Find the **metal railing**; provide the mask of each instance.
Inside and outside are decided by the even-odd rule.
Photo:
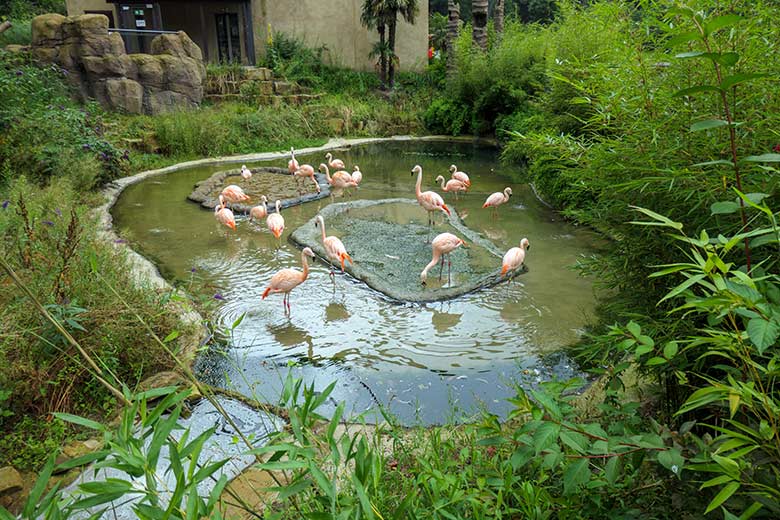
[[[153,38],[161,34],[176,34],[178,31],[139,29],[123,29],[111,28],[108,33],[119,33],[124,41],[126,51],[128,54],[149,53],[151,46],[151,42]]]

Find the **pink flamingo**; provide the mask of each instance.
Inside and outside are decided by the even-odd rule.
[[[451,179],[447,181],[445,186],[445,180],[443,176],[439,175],[434,181],[441,184],[441,188],[446,192],[454,192],[457,200],[459,191],[465,193],[467,189],[467,185],[460,181],[455,179]]]
[[[252,176],[252,172],[244,165],[242,165],[241,170],[241,177],[245,180],[249,180]]]
[[[342,170],[346,167],[344,162],[340,159],[333,159],[332,153],[328,153],[325,155],[329,168],[336,170],[340,169]]]
[[[314,258],[314,253],[309,247],[305,247],[301,254],[301,260],[303,268],[303,272],[290,268],[282,269],[272,277],[268,286],[262,294],[262,299],[265,299],[269,294],[276,293],[284,293],[283,306],[285,309],[285,314],[289,314],[291,310],[289,300],[290,292],[307,279],[309,272],[307,257]]]
[[[250,197],[238,186],[234,185],[229,185],[222,190],[221,194],[227,202],[234,203],[239,203],[249,201]]]
[[[458,171],[456,165],[451,165],[449,169],[451,174],[451,178],[459,181],[466,185],[467,189],[471,187],[471,183],[468,175],[464,172]]]
[[[331,192],[331,199],[334,195],[334,191],[342,191],[348,187],[357,187],[357,185],[350,175],[350,174],[343,170],[335,172],[331,178],[328,166],[324,164],[320,164],[319,171],[324,171],[326,178],[332,189]]]
[[[444,232],[438,235],[432,240],[432,248],[433,254],[431,262],[425,267],[420,276],[422,285],[426,285],[427,275],[428,271],[433,267],[441,260],[441,265],[439,279],[441,280],[445,258],[447,256],[448,270],[448,280],[450,279],[451,273],[451,261],[448,255],[459,246],[469,247],[464,241],[453,234]]]
[[[321,189],[315,177],[315,173],[314,169],[311,165],[307,164],[302,164],[293,174],[296,179],[296,184],[300,178],[301,179],[310,178],[316,187],[317,193],[320,193]]]
[[[428,213],[428,225],[433,226],[433,211],[440,210],[444,212],[449,216],[451,215],[450,211],[444,202],[441,196],[432,191],[421,192],[422,174],[422,169],[420,165],[416,165],[411,171],[412,175],[417,174],[417,180],[415,188],[416,197],[418,202]]]
[[[348,260],[352,264],[354,264],[349,254],[347,253],[344,245],[340,239],[334,236],[326,236],[324,219],[321,215],[317,215],[315,222],[315,226],[321,227],[322,241],[326,251],[328,258],[341,263],[342,274],[344,271],[345,260]],[[335,277],[332,267],[331,267],[330,277]]]
[[[530,249],[530,244],[527,238],[523,238],[520,243],[520,247],[514,247],[508,250],[503,257],[501,275],[502,276],[506,275],[509,271],[512,271],[518,268],[523,264],[527,250]]]
[[[501,192],[496,192],[491,194],[486,200],[482,207],[485,208],[489,207],[493,207],[496,214],[497,214],[497,207],[507,202],[512,194],[512,189],[508,187]]]
[[[254,219],[259,221],[268,216],[267,202],[267,198],[264,194],[261,197],[261,205],[255,206],[251,208],[250,213],[250,220]]]
[[[281,209],[279,200],[275,202],[276,213],[272,213],[268,215],[266,220],[266,224],[268,228],[272,233],[279,241],[279,245],[281,246],[281,237],[283,233],[285,225],[284,218],[280,213]]]
[[[234,215],[230,209],[226,207],[224,198],[221,194],[219,197],[219,204],[215,206],[215,211],[214,215],[216,219],[219,223],[224,225],[230,228],[235,231],[236,229],[236,225]]]
[[[298,161],[295,159],[293,146],[290,150],[291,158],[289,162],[288,160],[288,170],[290,174],[294,174],[300,167]]]
[[[353,167],[353,171],[351,175],[351,179],[358,185],[362,182],[363,175],[361,171],[360,170],[358,165],[354,165]]]

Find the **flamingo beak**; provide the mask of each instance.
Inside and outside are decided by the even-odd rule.
[[[461,241],[461,245],[465,248],[469,248],[469,246],[465,241]]]

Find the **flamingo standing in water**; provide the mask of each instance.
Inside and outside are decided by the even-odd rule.
[[[467,189],[467,185],[460,181],[454,178],[447,181],[445,186],[445,180],[443,176],[439,174],[434,182],[441,183],[441,187],[444,192],[454,192],[457,200],[459,191],[465,193]]]
[[[363,175],[358,165],[354,165],[353,167],[353,171],[351,175],[351,179],[358,185],[362,182]]]
[[[337,170],[342,170],[346,167],[344,162],[340,159],[334,159],[331,153],[327,153],[325,157],[327,161],[328,167]]]
[[[420,165],[416,165],[411,171],[412,175],[417,174],[417,180],[415,188],[416,196],[418,202],[428,213],[428,225],[433,226],[433,211],[440,210],[450,216],[450,211],[440,195],[432,191],[421,192],[422,174],[422,169]]]
[[[298,161],[295,159],[293,146],[290,150],[291,158],[288,162],[288,170],[290,174],[294,174],[300,167]]]
[[[505,254],[503,258],[502,265],[501,276],[506,275],[509,271],[513,271],[518,268],[523,264],[527,250],[530,249],[530,244],[527,238],[523,238],[520,242],[520,246],[509,249]]]
[[[342,191],[348,187],[356,187],[357,185],[350,175],[350,174],[343,170],[335,172],[331,178],[329,171],[329,167],[324,163],[319,166],[320,171],[324,171],[326,178],[332,189],[331,193],[331,197],[333,197],[333,191]]]
[[[272,277],[268,286],[262,294],[262,299],[264,299],[270,294],[284,292],[283,305],[285,309],[285,314],[289,315],[291,309],[289,301],[290,292],[307,279],[309,272],[307,257],[314,258],[314,253],[309,247],[305,247],[301,254],[301,260],[303,268],[303,272],[290,268],[282,269]]]
[[[354,264],[349,254],[347,253],[344,245],[340,239],[334,236],[326,236],[324,219],[321,215],[317,215],[315,222],[315,226],[321,227],[322,241],[327,254],[328,258],[341,264],[342,274],[344,271],[345,260],[348,260],[352,264]],[[330,276],[335,277],[332,266],[331,268]]]
[[[280,202],[278,199],[275,204],[276,213],[272,213],[268,215],[266,220],[266,224],[268,228],[272,233],[279,241],[279,246],[281,246],[281,237],[284,230],[285,224],[283,216],[280,213]]]
[[[244,165],[242,165],[240,174],[243,179],[247,180],[251,179],[252,176],[252,172]]]
[[[267,198],[264,194],[261,197],[261,205],[255,206],[251,208],[250,212],[250,216],[249,220],[255,219],[259,221],[267,217],[268,213],[267,204]]]
[[[299,179],[303,179],[310,178],[316,187],[317,193],[320,193],[321,189],[315,177],[315,173],[314,169],[311,165],[307,164],[302,164],[293,174],[296,179],[297,184]]]
[[[496,215],[497,215],[497,207],[507,202],[512,194],[512,190],[509,186],[501,192],[496,192],[491,194],[486,200],[482,207],[485,208],[489,207],[493,207]]]
[[[449,169],[451,174],[451,178],[459,181],[466,185],[467,189],[471,187],[471,183],[468,175],[464,172],[458,171],[456,165],[452,164]]]
[[[239,186],[233,185],[229,185],[222,190],[221,195],[227,202],[234,203],[240,203],[245,202],[250,200],[250,198]]]
[[[219,223],[224,225],[235,231],[236,229],[236,225],[234,215],[230,209],[226,207],[224,198],[221,194],[219,197],[219,204],[215,206],[215,211],[214,215],[216,219]]]
[[[459,246],[469,247],[464,241],[451,233],[441,233],[434,238],[432,242],[432,248],[433,254],[431,262],[425,267],[420,276],[422,285],[426,285],[427,275],[428,271],[441,261],[439,280],[441,280],[445,259],[445,255],[447,257],[448,269],[448,280],[450,279],[451,273],[451,261],[448,255]]]

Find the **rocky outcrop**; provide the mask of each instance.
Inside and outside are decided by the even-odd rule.
[[[178,109],[198,106],[203,98],[203,85],[206,78],[201,49],[183,32],[159,35],[151,43],[151,54],[127,54],[121,36],[117,33],[108,34],[108,18],[102,15],[92,14],[67,17],[57,14],[44,14],[33,19],[31,52],[40,61],[57,65],[65,71],[68,82],[75,88],[82,100],[95,99],[106,108],[131,113],[157,114]]]

